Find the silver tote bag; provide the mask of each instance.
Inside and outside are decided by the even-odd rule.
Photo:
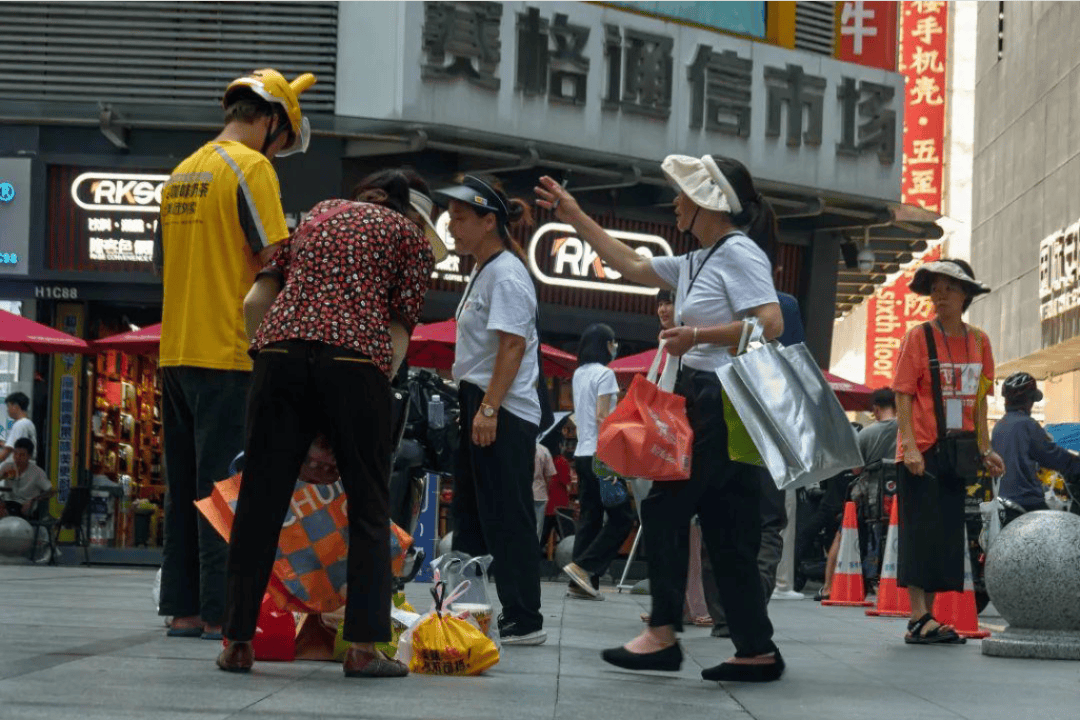
[[[716,370],[724,390],[755,444],[776,484],[781,490],[802,487],[864,465],[854,430],[834,393],[804,343],[784,347],[776,343],[769,343],[737,355],[732,362]],[[746,347],[746,332],[739,349]]]

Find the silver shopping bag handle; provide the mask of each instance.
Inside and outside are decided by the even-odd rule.
[[[745,353],[749,344],[756,341],[763,341],[763,329],[760,324],[760,320],[755,316],[749,316],[742,320],[743,325],[742,332],[736,355],[741,355]]]

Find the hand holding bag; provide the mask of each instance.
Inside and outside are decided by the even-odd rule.
[[[657,481],[686,480],[690,474],[693,433],[686,415],[684,398],[662,390],[655,384],[661,353],[657,352],[647,378],[636,374],[626,395],[600,426],[595,456],[620,475],[626,477],[639,477]]]
[[[740,354],[717,371],[725,392],[779,489],[802,487],[864,464],[853,427],[821,371],[803,343],[785,347],[773,342]],[[756,324],[756,319],[750,318],[745,322]]]

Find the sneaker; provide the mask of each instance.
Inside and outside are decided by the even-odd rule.
[[[604,595],[598,592],[596,595],[592,595],[582,590],[576,585],[570,585],[567,589],[566,597],[592,601],[601,601],[605,600]]]
[[[521,630],[515,623],[511,623],[500,629],[500,642],[504,645],[536,646],[544,644],[547,638],[546,630],[540,629],[529,631]]]
[[[583,569],[575,563],[572,562],[561,568],[580,589],[594,598],[600,595],[599,591],[593,587],[589,574]]]
[[[803,593],[790,590],[780,590],[778,589],[773,591],[771,599],[776,600],[802,600],[806,597]]]

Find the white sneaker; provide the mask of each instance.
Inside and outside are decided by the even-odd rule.
[[[572,562],[561,568],[580,589],[594,598],[601,596],[599,591],[592,586],[591,579],[586,571]]]
[[[547,637],[546,631],[542,629],[520,635],[508,634],[499,635],[501,644],[506,645],[534,646],[545,644]]]
[[[774,590],[771,597],[775,600],[801,600],[805,599],[806,595],[802,593],[789,590]]]

